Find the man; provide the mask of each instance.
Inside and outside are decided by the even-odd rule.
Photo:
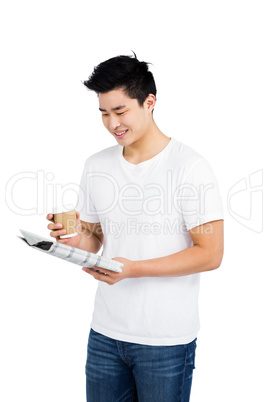
[[[123,262],[122,274],[98,268],[101,273],[85,268],[82,269],[99,281],[89,339],[86,369],[88,402],[138,401],[143,402],[189,402],[195,357],[196,339],[199,327],[198,298],[200,273],[218,268],[221,264],[223,253],[223,211],[217,183],[210,167],[203,157],[187,146],[160,131],[153,118],[156,96],[155,82],[147,63],[138,61],[136,57],[118,56],[98,65],[88,80],[84,82],[85,86],[98,94],[99,106],[104,126],[118,143],[89,157],[85,164],[79,197],[80,205],[81,226],[78,236],[60,241],[59,236],[66,233],[51,222],[48,227],[57,241],[96,253],[103,246],[103,256]],[[53,220],[52,215],[47,218]]]

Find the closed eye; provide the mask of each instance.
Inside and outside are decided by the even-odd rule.
[[[120,116],[126,113],[128,111],[122,111],[124,112],[119,112],[115,114],[119,116]],[[102,116],[109,116],[109,114],[107,113],[102,113]],[[101,111],[103,112],[102,109]]]

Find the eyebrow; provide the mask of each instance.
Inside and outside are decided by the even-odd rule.
[[[116,107],[111,109],[113,111],[121,110],[122,109],[126,107],[126,105],[120,105]],[[107,110],[105,109],[100,108],[98,109],[102,112],[107,112]]]

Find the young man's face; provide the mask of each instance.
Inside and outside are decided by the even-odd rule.
[[[117,89],[106,93],[99,93],[99,108],[102,114],[103,124],[107,129],[116,139],[120,145],[129,145],[143,137],[148,132],[153,121],[152,116],[152,110],[155,103],[155,99],[153,95],[149,95],[149,96],[141,107],[136,99],[130,99],[122,89]]]

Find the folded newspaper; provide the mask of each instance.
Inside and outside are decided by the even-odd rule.
[[[63,244],[45,239],[35,234],[28,232],[24,230],[20,229],[21,232],[24,237],[17,236],[24,241],[30,246],[37,250],[47,253],[51,255],[65,260],[81,266],[93,269],[94,271],[99,271],[92,267],[93,265],[99,267],[109,270],[117,272],[122,272],[121,266],[122,268],[123,264],[118,261],[112,260],[96,254]]]

